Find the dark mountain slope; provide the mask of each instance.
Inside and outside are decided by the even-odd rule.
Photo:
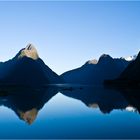
[[[12,59],[6,62],[2,63],[0,63],[0,83],[3,84],[12,84],[29,85],[34,85],[51,84],[62,83],[62,81],[59,76],[48,67],[39,57],[37,51],[33,45],[32,44],[28,44],[27,47],[19,51],[19,53]]]
[[[105,85],[114,85],[118,86],[120,85],[130,87],[139,87],[140,85],[140,53],[139,53],[136,59],[130,63],[126,69],[122,72],[120,76],[113,80],[107,80],[105,81]]]
[[[81,84],[101,84],[103,83],[105,79],[113,79],[119,76],[121,73],[127,66],[130,62],[129,62],[124,59],[114,59],[108,55],[105,55],[105,54],[100,57],[98,62],[94,60],[95,61],[89,61],[85,63],[82,67],[66,72],[61,75],[61,76],[66,83]]]

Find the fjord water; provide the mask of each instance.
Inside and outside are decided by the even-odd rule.
[[[103,87],[95,86],[96,87],[84,86],[56,86],[44,88],[7,88],[1,88],[0,91],[0,131],[0,138],[82,138],[135,138],[140,138],[140,117],[139,113],[140,109],[140,94],[139,90],[135,90],[113,89],[107,89]]]

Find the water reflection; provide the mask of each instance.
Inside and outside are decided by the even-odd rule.
[[[7,90],[8,89],[1,89],[0,92],[0,103],[1,107],[3,104],[4,106],[9,108],[13,110],[21,120],[23,120],[29,124],[32,124],[36,118],[40,109],[44,106],[44,104],[48,102],[57,92],[57,88],[56,87],[52,88],[48,87],[49,88],[43,88],[39,89],[35,88],[34,89],[30,88],[19,88],[21,89],[16,88]]]
[[[129,103],[129,104],[135,108],[132,109],[131,110],[136,112],[136,109],[139,114],[140,112],[140,90],[138,89],[119,89],[117,90],[121,92],[121,93]],[[129,109],[130,111],[130,108],[126,108]]]
[[[65,95],[72,98],[80,100],[89,107],[94,109],[95,108],[99,108],[102,113],[109,113],[114,110],[125,110],[135,112],[140,112],[140,91],[135,89],[131,90],[118,89],[99,87],[86,87],[86,86],[82,88],[78,88],[75,90],[62,90],[61,92]]]
[[[55,95],[59,92],[60,92],[65,96],[80,100],[81,101],[87,106],[93,109],[98,108],[99,108],[102,113],[109,113],[113,110],[125,110],[135,112],[140,112],[140,97],[139,90],[114,89],[109,89],[102,87],[98,87],[78,86],[60,86],[58,85],[56,86],[44,88],[7,88],[0,88],[0,106],[4,106],[9,108],[13,110],[19,118],[20,119],[28,123],[28,124],[32,124],[36,118],[40,109]]]

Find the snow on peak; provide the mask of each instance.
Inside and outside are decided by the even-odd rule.
[[[130,56],[123,58],[127,61],[132,61],[136,59],[137,55],[132,55],[134,56]]]
[[[91,64],[97,64],[98,62],[98,60],[94,59],[92,60],[90,60],[86,63]]]
[[[34,45],[29,43],[26,47],[27,50],[31,50],[35,49]]]
[[[21,58],[25,56],[33,59],[34,60],[38,59],[39,57],[39,56],[36,49],[33,44],[30,43],[26,46],[27,47],[22,50],[21,51],[19,56],[17,57],[20,58]]]

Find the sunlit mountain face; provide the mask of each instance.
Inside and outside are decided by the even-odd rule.
[[[33,44],[29,44],[25,47],[27,48],[22,49],[19,53],[19,55],[18,53],[16,57],[19,59],[20,59],[24,57],[28,57],[34,60],[40,59],[39,58],[38,53],[34,45]]]

